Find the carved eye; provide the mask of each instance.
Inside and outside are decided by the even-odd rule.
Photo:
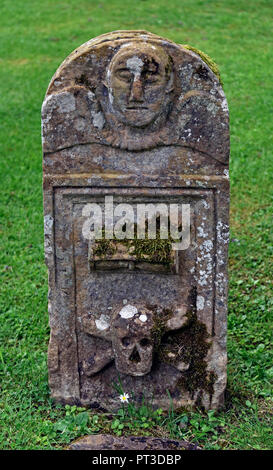
[[[160,77],[160,74],[158,73],[158,69],[154,64],[150,64],[149,66],[144,73],[144,78],[147,84],[148,83],[153,83],[158,81]]]
[[[131,72],[127,69],[119,69],[116,74],[118,78],[124,81],[129,82],[131,81],[132,76]]]
[[[123,337],[121,341],[123,346],[128,347],[131,343],[131,339],[128,337]]]
[[[148,83],[154,83],[158,81],[159,77],[159,75],[157,73],[153,72],[147,72],[145,75],[145,82]]]
[[[146,347],[150,345],[150,340],[147,338],[142,338],[139,343],[142,347]]]

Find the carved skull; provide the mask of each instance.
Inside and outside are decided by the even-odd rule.
[[[114,315],[112,323],[112,333],[113,331],[112,344],[113,350],[115,357],[115,362],[117,370],[123,373],[125,372],[133,376],[141,376],[150,372],[152,366],[153,354],[153,343],[152,332],[154,324],[153,321],[153,313],[144,307],[140,308],[130,305],[126,305]]]
[[[93,336],[105,339],[110,342],[108,348],[105,348],[102,354],[97,351],[88,361],[84,361],[83,366],[86,375],[90,376],[95,374],[109,363],[115,360],[116,367],[119,372],[133,376],[142,376],[148,374],[152,366],[156,328],[155,319],[155,312],[144,305],[138,303],[137,306],[133,305],[117,306],[112,313],[111,318],[103,314],[97,319],[87,316],[83,317],[83,327],[85,332]],[[162,308],[158,313],[165,332],[180,329],[187,321],[186,313],[187,309],[185,305],[180,308],[176,309],[171,316],[166,316],[165,321]],[[189,367],[183,363],[173,364],[180,371],[185,370]]]

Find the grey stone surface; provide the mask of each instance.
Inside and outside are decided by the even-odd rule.
[[[87,42],[72,53],[61,65],[50,82],[42,108],[45,254],[49,275],[49,310],[51,331],[48,356],[49,380],[52,397],[57,401],[111,409],[119,407],[114,385],[120,378],[127,393],[133,392],[137,401],[153,398],[155,406],[169,408],[168,390],[172,397],[174,407],[201,405],[208,409],[222,406],[226,381],[226,323],[228,278],[227,274],[229,194],[228,160],[229,156],[229,121],[227,103],[218,79],[198,55],[168,40],[144,31],[124,31],[106,34]],[[114,204],[129,204],[135,209],[140,203],[190,204],[190,245],[186,250],[175,251],[167,245],[156,245],[151,254],[144,245],[128,244],[115,240],[102,244],[99,240],[93,244],[83,236],[83,208],[88,204],[104,204],[105,196],[113,196]]]

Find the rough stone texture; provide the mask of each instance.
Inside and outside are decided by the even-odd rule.
[[[71,443],[68,450],[201,450],[197,445],[184,441],[180,441],[169,439],[149,437],[138,437],[134,436],[128,437],[118,437],[110,435],[104,435],[100,434],[98,435],[90,435],[79,439]]]
[[[229,182],[228,169],[229,147],[229,124],[227,103],[218,79],[198,55],[170,41],[144,31],[118,31],[92,39],[73,52],[60,66],[51,81],[42,108],[44,190],[45,253],[49,274],[49,308],[51,332],[48,357],[49,380],[52,397],[57,401],[110,409],[119,407],[113,383],[121,379],[125,393],[133,392],[137,401],[153,398],[155,406],[169,408],[168,390],[172,397],[174,407],[201,405],[207,408],[217,408],[222,404],[226,382],[226,324],[228,279],[227,275]],[[190,204],[191,224],[189,249],[167,253],[166,263],[147,255],[141,258],[119,242],[114,251],[104,249],[96,241],[96,249],[83,237],[82,230],[85,219],[81,212],[87,203],[104,204],[104,196],[114,196],[114,204],[129,203],[135,208],[139,203]]]

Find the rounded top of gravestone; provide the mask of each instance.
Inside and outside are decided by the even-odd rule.
[[[184,147],[190,147],[224,163],[228,161],[229,149],[229,124],[227,103],[220,83],[217,77],[199,55],[173,42],[146,31],[115,31],[98,37],[87,42],[70,54],[60,66],[53,77],[48,88],[42,109],[43,127],[43,148],[45,153],[52,152],[77,145],[97,143],[130,151],[148,150],[157,147],[174,145]]]

